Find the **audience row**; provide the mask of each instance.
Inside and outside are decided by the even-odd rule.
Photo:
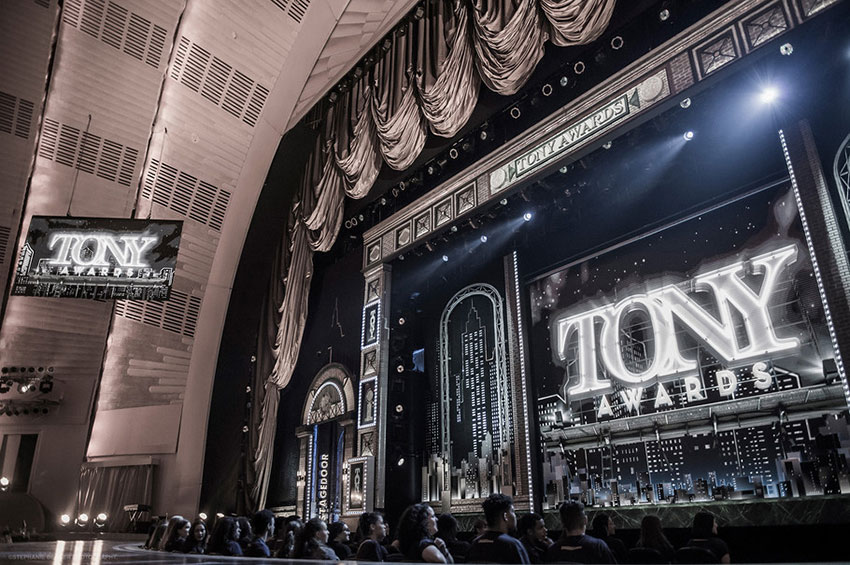
[[[630,549],[615,535],[614,523],[606,513],[597,513],[588,534],[588,520],[583,505],[577,502],[565,502],[559,506],[562,534],[555,542],[550,538],[542,517],[535,513],[527,514],[517,521],[512,499],[504,494],[492,494],[482,504],[486,521],[476,522],[476,536],[471,543],[458,539],[458,523],[451,514],[436,516],[432,507],[426,504],[415,504],[407,508],[399,518],[397,538],[390,542],[388,525],[380,513],[365,512],[359,518],[356,543],[352,543],[349,526],[341,521],[328,525],[318,517],[302,522],[298,515],[283,519],[276,533],[276,518],[269,509],[258,512],[249,520],[244,517],[222,517],[217,519],[212,534],[208,536],[206,523],[199,519],[192,523],[180,516],[174,516],[156,526],[149,537],[145,547],[162,551],[237,556],[272,557],[337,561],[353,559],[372,562],[397,561],[443,563],[512,563],[521,564],[544,563],[730,563],[729,548],[717,535],[717,522],[711,513],[699,512],[695,515],[691,539],[677,551],[665,536],[659,517],[650,515],[642,519],[640,537],[635,547]]]

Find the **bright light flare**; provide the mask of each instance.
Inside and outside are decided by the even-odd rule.
[[[684,140],[689,141],[693,139],[695,135],[693,131],[689,130],[683,134],[683,136]]]
[[[770,104],[777,100],[779,96],[779,91],[776,87],[768,86],[763,89],[759,95],[759,99],[762,103],[766,104]]]
[[[533,216],[531,212],[526,212],[523,216],[523,220],[527,222],[531,220]]]

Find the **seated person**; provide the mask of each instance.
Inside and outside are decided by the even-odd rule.
[[[292,557],[296,559],[311,559],[339,561],[338,557],[335,553],[327,544],[329,536],[328,529],[326,523],[318,517],[314,517],[305,523],[296,542]]]
[[[427,504],[419,503],[410,506],[403,512],[399,520],[398,533],[398,545],[400,552],[404,555],[406,560],[417,562],[444,563],[454,563],[453,558],[444,541],[436,536],[437,530],[437,520],[432,507]]]
[[[538,513],[531,513],[523,516],[518,522],[517,530],[521,541],[527,552],[531,563],[534,564],[544,562],[545,553],[553,542],[548,536],[548,532],[543,519]]]
[[[600,539],[606,543],[618,562],[623,563],[626,561],[627,550],[625,543],[614,536],[616,529],[612,518],[607,513],[599,512],[593,518],[591,531],[589,535]]]
[[[529,557],[521,542],[508,534],[516,529],[516,517],[512,497],[499,493],[492,493],[482,504],[488,528],[474,540],[467,555],[467,562],[472,563],[495,563],[526,564],[530,563]]]
[[[617,561],[605,542],[585,534],[587,523],[587,517],[584,511],[584,505],[578,502],[568,501],[561,504],[559,510],[563,531],[562,536],[547,550],[545,558],[546,562],[575,562],[589,564],[613,564]]]
[[[386,560],[388,555],[387,549],[382,543],[386,537],[387,529],[381,514],[374,512],[365,512],[359,517],[358,532],[359,538],[362,540],[358,548],[355,559],[363,561],[382,562]]]
[[[718,562],[726,564],[730,563],[730,556],[728,546],[722,539],[717,536],[718,526],[715,517],[711,512],[701,511],[694,516],[691,539],[687,542],[686,546],[691,547],[698,547],[706,549],[712,552],[717,558]]]
[[[198,517],[192,525],[189,535],[182,548],[182,553],[202,554],[206,553],[207,535],[206,523]]]
[[[258,512],[253,515],[251,521],[251,527],[253,534],[252,540],[248,545],[244,553],[247,557],[270,557],[270,550],[266,541],[274,535],[275,517],[271,511],[266,509]]]
[[[672,562],[675,557],[675,549],[666,537],[663,531],[659,517],[654,515],[646,515],[641,522],[640,536],[636,545],[637,548],[652,549],[658,551],[661,555],[664,561],[668,563]]]
[[[350,558],[352,554],[351,548],[349,547],[350,535],[350,529],[348,525],[341,521],[336,521],[328,525],[329,541],[328,546],[334,551],[341,560],[345,560]]]
[[[457,539],[458,523],[454,516],[450,513],[444,513],[439,516],[437,522],[438,529],[437,536],[445,541],[449,551],[455,559],[465,559],[471,543]]]
[[[241,532],[238,523],[234,518],[228,517],[222,517],[216,523],[208,544],[207,553],[231,556],[242,556],[243,554],[238,541]]]

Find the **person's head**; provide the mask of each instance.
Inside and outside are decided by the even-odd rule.
[[[309,558],[313,548],[317,547],[320,544],[327,544],[329,535],[326,523],[318,517],[314,517],[304,524],[296,541],[293,558]]]
[[[458,523],[454,516],[450,513],[444,513],[439,516],[437,520],[438,536],[445,541],[453,541],[457,539]]]
[[[427,538],[433,537],[437,530],[436,518],[433,509],[427,504],[420,503],[409,506],[402,514],[399,520],[398,529],[398,536],[401,552],[410,557],[417,557],[419,556],[413,555],[421,540]]]
[[[615,533],[615,527],[612,519],[607,513],[599,512],[594,517],[592,524],[592,528],[591,535],[600,539],[606,539]]]
[[[484,512],[488,528],[506,533],[516,529],[516,517],[513,505],[513,501],[511,497],[500,493],[492,493],[482,504],[482,508]]]
[[[254,534],[259,538],[267,539],[273,537],[274,533],[275,517],[273,513],[269,510],[265,509],[253,514],[251,521],[251,528]]]
[[[672,546],[664,534],[661,522],[659,517],[654,515],[645,515],[641,522],[640,535],[638,542],[638,547],[648,547],[658,549],[672,549]]]
[[[587,517],[585,513],[583,504],[575,501],[566,501],[559,506],[559,512],[564,532],[569,535],[584,534],[587,524]]]
[[[699,539],[705,539],[717,534],[717,525],[715,517],[713,513],[705,511],[700,511],[694,516],[692,532],[692,537]]]
[[[174,515],[169,519],[168,524],[157,549],[161,550],[165,550],[166,545],[180,537],[180,533],[188,522],[185,518],[179,515]]]
[[[366,512],[360,515],[358,526],[358,533],[361,539],[372,539],[380,542],[387,534],[387,528],[382,515],[376,512]]]
[[[253,537],[253,533],[250,522],[247,517],[243,516],[238,516],[236,520],[238,524],[240,532],[237,539],[250,539]]]
[[[518,535],[529,539],[541,541],[545,540],[548,535],[548,531],[543,520],[542,516],[536,513],[529,513],[520,518],[517,525]]]
[[[348,542],[350,538],[350,529],[348,525],[341,521],[337,521],[328,525],[328,534],[331,541],[344,544]]]
[[[235,519],[231,517],[223,517],[218,519],[209,540],[209,551],[213,553],[222,553],[227,542],[232,541],[237,541],[239,537],[239,526]]]
[[[476,536],[482,535],[487,528],[487,524],[485,520],[479,518],[474,522],[473,527],[476,533]]]
[[[197,542],[201,542],[205,540],[207,533],[206,523],[202,519],[198,518],[192,525],[191,529],[190,534],[193,540]]]

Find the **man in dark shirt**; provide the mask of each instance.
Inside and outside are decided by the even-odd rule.
[[[512,498],[500,493],[493,493],[483,502],[482,506],[487,524],[487,530],[473,541],[466,558],[466,563],[495,563],[518,564],[530,564],[528,554],[520,541],[508,534],[516,529],[516,518]]]
[[[559,509],[563,530],[562,536],[548,549],[545,558],[546,562],[571,562],[589,564],[613,564],[617,561],[604,541],[585,535],[587,524],[587,517],[584,511],[584,507],[581,503],[568,501],[563,503]]]
[[[255,513],[251,520],[251,524],[254,536],[246,548],[245,555],[251,557],[270,557],[270,551],[266,541],[270,538],[274,536],[275,518],[273,513],[269,510],[263,510]]]

